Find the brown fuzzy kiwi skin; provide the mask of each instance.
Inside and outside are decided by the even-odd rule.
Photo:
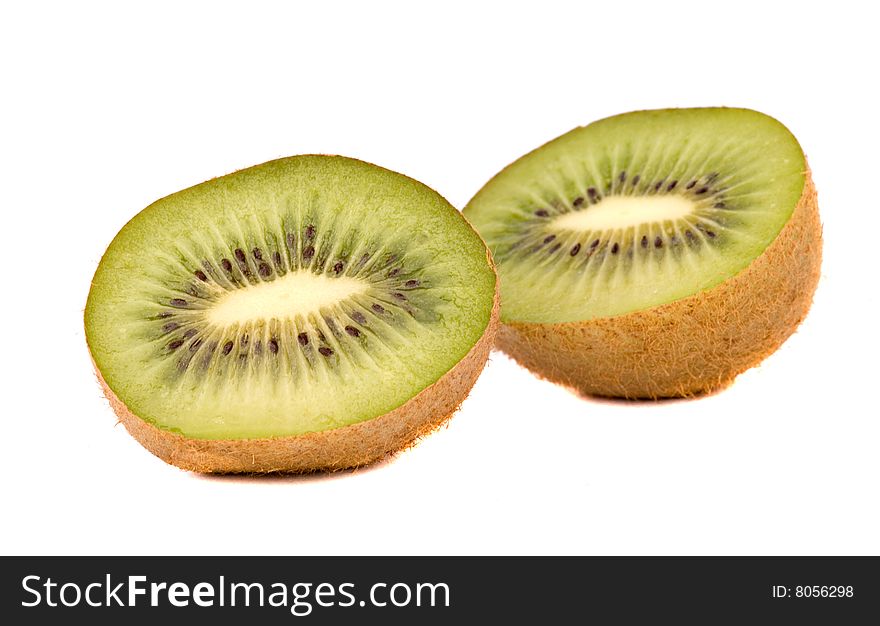
[[[157,457],[180,468],[200,473],[235,474],[304,473],[322,471],[333,471],[365,466],[412,445],[418,440],[443,425],[453,414],[468,394],[485,365],[495,340],[499,322],[499,296],[496,276],[495,296],[490,319],[482,336],[461,361],[434,383],[396,409],[379,417],[340,428],[286,437],[219,440],[191,438],[159,428],[134,415],[109,387],[93,360],[98,380],[120,422],[134,438]],[[487,249],[487,258],[494,272],[494,263]]]
[[[792,215],[775,240],[747,268],[711,289],[659,306],[614,317],[552,324],[503,322],[498,334],[497,347],[538,376],[572,388],[585,395],[635,399],[654,399],[703,395],[728,386],[737,375],[761,362],[790,336],[808,313],[819,278],[822,253],[822,229],[818,212],[817,194],[807,167],[803,193]]]

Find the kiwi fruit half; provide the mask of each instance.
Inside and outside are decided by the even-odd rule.
[[[199,472],[299,472],[340,469],[369,463],[407,445],[444,422],[464,399],[485,363],[494,340],[497,319],[496,276],[487,247],[458,211],[431,189],[404,176],[364,162],[334,156],[300,156],[273,161],[212,180],[161,199],[137,214],[115,237],[97,267],[85,310],[86,338],[100,382],[123,425],[144,446],[168,463]]]
[[[584,394],[630,398],[684,397],[717,390],[776,349],[794,330],[807,313],[818,280],[821,257],[821,233],[816,194],[802,150],[793,135],[777,120],[755,111],[727,108],[640,111],[608,118],[574,130],[523,156],[491,179],[468,204],[463,212],[488,243],[498,266],[502,307],[498,346],[541,377],[576,388]]]

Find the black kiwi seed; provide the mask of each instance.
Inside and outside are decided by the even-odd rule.
[[[718,202],[713,205],[713,208],[722,209],[726,207],[725,203],[723,202]]]
[[[600,240],[599,239],[595,239],[591,244],[590,247],[591,249],[595,249],[600,244]]]
[[[556,252],[560,248],[562,244],[560,243],[556,243],[549,249],[549,253],[551,254]]]
[[[570,254],[571,257],[576,256],[579,252],[581,248],[581,244],[580,243],[576,243],[571,249]]]
[[[545,244],[549,243],[555,239],[556,237],[557,236],[552,234],[544,238],[543,243]]]
[[[345,326],[345,329],[346,333],[353,337],[357,337],[360,335],[360,331],[356,328],[352,326],[348,325],[350,326]]]
[[[351,314],[352,319],[354,319],[358,324],[365,325],[367,322],[366,317],[359,311],[356,311]]]
[[[318,350],[320,354],[324,356],[324,357],[328,357],[332,356],[334,352],[331,348],[323,346],[321,346]]]
[[[626,179],[626,171],[621,171],[618,178],[620,183],[624,183]]]
[[[647,248],[648,246],[648,238],[645,234],[641,239],[641,247],[643,248]]]
[[[167,333],[177,329],[179,326],[179,324],[175,322],[170,322],[163,325],[162,330]]]
[[[262,260],[263,256],[262,252],[260,248],[254,248],[252,251],[253,257],[257,260]]]
[[[612,254],[617,254],[619,250],[619,245],[616,241],[612,246],[611,251]]]
[[[286,237],[287,246],[291,249],[295,247],[295,235],[292,233],[288,233]]]
[[[333,266],[333,272],[338,275],[339,274],[343,271],[344,267],[344,266],[343,262],[339,261]]]
[[[672,180],[667,187],[667,191],[671,191],[676,187],[678,182],[677,180]]]
[[[309,261],[314,256],[315,252],[315,248],[310,245],[303,249],[302,255],[304,261]]]
[[[639,182],[640,180],[640,174],[639,176],[638,174],[634,176],[631,182],[632,186],[636,186]]]
[[[657,248],[661,248],[663,245],[663,241],[661,237],[657,236],[654,241],[654,247]]]
[[[376,312],[378,314],[383,314],[386,312],[384,308],[380,304],[376,303],[371,306],[372,310]]]
[[[315,234],[315,227],[312,225],[308,225],[306,229],[305,230],[305,238],[310,241],[314,238]]]
[[[688,229],[689,230],[685,230],[685,236],[689,241],[693,241],[695,237],[692,231]]]
[[[579,207],[583,204],[585,200],[583,197],[579,196],[572,201],[572,205],[575,207]]]
[[[661,180],[654,184],[654,192],[659,191],[664,181],[662,180]]]
[[[309,341],[309,338],[307,333],[303,332],[297,335],[297,339],[300,345],[304,346],[308,345]]]
[[[198,330],[194,328],[190,328],[190,329],[186,331],[183,335],[184,340],[185,339],[189,339],[198,334]]]
[[[269,350],[272,354],[276,354],[278,353],[278,349],[279,347],[277,339],[273,337],[269,339],[268,346]]]
[[[691,189],[695,186],[697,182],[696,180],[692,180],[686,185],[686,189],[690,190]]]
[[[163,311],[159,313],[158,313],[157,317],[158,319],[162,319],[170,317],[173,314],[169,311]]]
[[[176,307],[186,307],[187,305],[187,301],[183,299],[179,298],[174,298],[170,300],[170,305]]]
[[[185,342],[181,339],[176,339],[172,341],[167,346],[169,350],[175,350],[181,346]]]
[[[711,238],[715,238],[716,237],[716,233],[715,232],[710,230],[706,230],[705,232],[707,236]]]
[[[264,262],[260,262],[258,270],[261,277],[265,278],[269,277],[271,273],[271,269],[269,265]]]
[[[696,191],[696,194],[701,195],[706,193],[709,189],[708,187],[702,187]]]
[[[282,259],[280,252],[274,252],[273,255],[273,263],[275,264],[276,268],[281,269]]]
[[[238,267],[245,276],[251,276],[251,269],[247,262],[247,257],[242,249],[238,248],[235,252],[235,259],[238,263]]]
[[[387,276],[390,278],[392,278],[396,276],[400,273],[400,268],[394,268],[389,272]]]
[[[535,215],[539,217],[546,217],[550,216],[548,211],[544,209],[540,209],[540,210],[535,211]]]
[[[223,258],[221,261],[221,265],[223,269],[227,272],[231,272],[232,270],[232,264],[229,259]]]
[[[587,189],[587,193],[590,200],[594,202],[596,201],[598,197],[598,193],[595,187],[591,187]]]
[[[206,274],[201,270],[196,270],[194,273],[196,277],[200,280],[204,282],[207,282],[208,278]]]
[[[232,350],[233,346],[233,342],[232,341],[228,341],[224,344],[223,348],[222,353],[225,356],[229,354]]]
[[[407,297],[403,294],[398,292],[396,292],[392,294],[394,298],[401,301],[405,301]]]
[[[415,279],[411,279],[411,280],[406,281],[405,286],[408,288],[416,288],[416,287],[420,286],[420,281]]]

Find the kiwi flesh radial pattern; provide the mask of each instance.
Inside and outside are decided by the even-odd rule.
[[[337,469],[369,463],[407,445],[448,418],[465,397],[485,363],[494,339],[497,315],[496,276],[486,245],[457,211],[435,192],[411,179],[376,166],[343,157],[305,156],[276,160],[206,182],[157,201],[133,218],[113,240],[96,270],[85,311],[86,337],[98,375],[111,404],[128,430],[154,454],[180,467],[207,472],[257,472]]]
[[[821,234],[816,195],[801,147],[781,123],[756,111],[722,108],[643,111],[615,116],[571,131],[517,160],[489,181],[463,211],[490,246],[498,268],[502,307],[498,346],[538,375],[588,394],[632,398],[684,397],[716,390],[778,348],[807,314],[818,279],[821,259]]]

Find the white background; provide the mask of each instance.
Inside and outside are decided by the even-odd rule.
[[[749,3],[559,3],[544,1],[525,4],[438,3],[432,10],[415,3],[143,3],[139,10],[119,3],[6,3],[0,14],[0,179],[2,183],[2,423],[0,553],[262,554],[880,554],[880,432],[876,396],[878,373],[878,125],[876,15],[865,14],[871,3]],[[690,402],[628,403],[586,400],[535,378],[497,352],[462,408],[447,427],[392,460],[369,469],[307,478],[208,478],[169,467],[142,449],[116,422],[94,379],[83,336],[82,313],[92,274],[107,244],[126,221],[155,199],[215,176],[277,157],[300,153],[337,153],[371,161],[420,179],[461,208],[491,175],[521,154],[579,124],[634,109],[701,105],[749,106],[779,118],[796,134],[808,155],[819,193],[826,240],[823,276],[811,314],[783,348],[722,393]]]

